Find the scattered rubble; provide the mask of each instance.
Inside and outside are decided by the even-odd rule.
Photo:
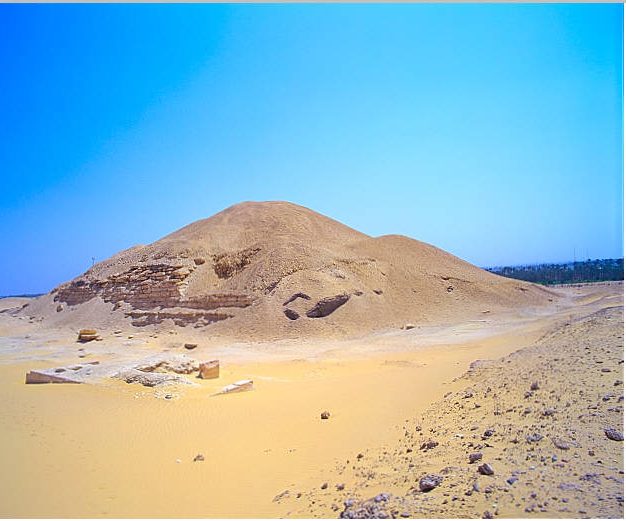
[[[141,371],[136,369],[127,369],[116,374],[112,377],[125,381],[127,383],[132,384],[137,383],[147,387],[152,387],[170,384],[192,384],[183,377],[179,375],[159,372],[155,373]]]

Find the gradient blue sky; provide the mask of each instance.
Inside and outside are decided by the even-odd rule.
[[[46,291],[88,269],[93,255],[98,261],[134,244],[149,243],[180,227],[243,200],[287,200],[310,207],[371,235],[401,233],[436,245],[480,266],[570,260],[574,257],[622,257],[623,245],[623,5],[600,5],[56,5],[0,5],[0,241],[0,294]]]

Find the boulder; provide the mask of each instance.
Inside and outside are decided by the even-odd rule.
[[[94,340],[96,340],[98,337],[97,331],[94,329],[81,329],[78,334],[78,339],[76,339],[80,342],[88,342]]]
[[[219,371],[220,369],[219,364],[219,360],[213,360],[206,362],[200,363],[199,370],[198,378],[205,379],[212,379],[219,378]]]

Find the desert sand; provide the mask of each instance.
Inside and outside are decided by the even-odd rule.
[[[219,358],[223,364],[219,380],[198,380],[198,387],[147,388],[112,380],[96,385],[24,385],[26,370],[107,358],[136,357],[162,350],[183,351],[184,331],[155,338],[149,333],[135,333],[133,340],[106,335],[102,342],[86,344],[87,358],[79,358],[74,336],[62,331],[55,335],[27,322],[0,339],[2,460],[9,471],[1,473],[2,516],[217,517],[335,517],[344,509],[343,502],[388,493],[403,499],[421,473],[456,467],[429,500],[396,501],[386,511],[420,517],[471,517],[489,510],[503,516],[621,517],[622,506],[614,497],[623,477],[622,444],[605,438],[602,428],[611,425],[621,427],[623,387],[623,366],[617,363],[622,354],[621,284],[560,289],[566,304],[545,314],[503,317],[448,326],[402,330],[343,341],[255,343],[199,348],[194,358]],[[471,449],[463,441],[477,442],[488,427],[497,431],[483,457],[496,467],[496,478],[478,477],[466,458]],[[558,413],[540,430],[545,437],[529,462],[525,460],[527,426],[537,424],[542,410],[555,405]],[[222,385],[242,378],[253,378],[256,390],[238,395],[211,397]],[[567,479],[528,470],[545,468],[540,458],[554,455],[569,460],[564,469],[551,466],[552,472],[567,472]],[[567,456],[551,445],[550,437],[558,433],[571,443],[570,430],[577,433]],[[499,394],[501,411],[514,406],[514,412],[493,417],[493,398],[484,395],[487,385]],[[527,473],[508,493],[500,489],[515,469]],[[497,490],[491,494],[463,495],[475,479],[483,491],[492,482]],[[572,387],[586,391],[570,411],[563,408]],[[601,330],[589,316],[604,311],[614,313]],[[572,353],[562,352],[563,344],[552,341],[550,335],[570,335]],[[426,437],[438,439],[441,445],[425,454],[418,450]],[[529,400],[522,397],[533,379],[540,381],[540,391]],[[495,362],[463,377],[471,363],[477,359]],[[546,483],[575,487],[545,496]],[[20,320],[2,315],[3,334]],[[598,406],[603,417],[579,420],[575,413],[594,414]],[[599,475],[600,485],[579,481],[586,474]],[[549,510],[523,510],[548,500]],[[513,461],[501,461],[503,448],[509,447]],[[580,375],[593,368],[593,377],[582,383]],[[458,398],[469,387],[477,398]],[[531,489],[541,492],[541,501],[530,499]],[[541,365],[555,351],[559,361]],[[460,402],[468,409],[464,415],[453,403]],[[553,497],[570,499],[570,505],[549,499]],[[570,372],[572,358],[578,361],[579,369]],[[551,392],[556,388],[562,393],[559,403]],[[332,414],[327,421],[319,417],[326,409]],[[521,445],[507,444],[517,434]],[[513,367],[505,357],[514,352]],[[528,407],[533,411],[525,415],[518,409]],[[192,461],[200,453],[206,460]]]
[[[623,284],[613,283],[549,289],[491,275],[433,247],[402,237],[372,239],[294,204],[242,204],[149,245],[125,251],[39,299],[0,299],[0,453],[5,469],[0,475],[0,516],[9,517],[358,517],[376,514],[397,517],[538,517],[622,517],[623,442],[610,440],[603,429],[623,430]],[[220,378],[205,381],[192,374],[178,376],[187,383],[147,387],[108,377],[108,371],[152,357],[182,354],[200,361],[220,360]],[[28,371],[95,362],[94,376],[82,384],[25,385]],[[324,316],[306,315],[325,299],[348,295],[343,303]],[[253,391],[215,396],[224,386],[245,378],[255,381]],[[430,492],[414,492],[424,474],[436,474],[442,481]],[[77,343],[78,329],[96,327],[101,340]],[[491,477],[476,474],[480,464],[489,462],[495,470]],[[482,461],[469,464],[468,455],[482,451]],[[297,320],[285,316],[285,307],[298,312]],[[567,442],[567,449],[555,448],[553,438]],[[248,247],[259,251],[242,262]],[[431,449],[419,449],[430,440],[439,443]],[[525,438],[538,433],[544,437],[532,443]],[[286,226],[280,215],[292,215]]]

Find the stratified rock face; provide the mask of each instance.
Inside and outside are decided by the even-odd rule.
[[[244,308],[252,304],[253,298],[247,295],[234,293],[215,293],[189,297],[185,296],[189,277],[199,265],[195,261],[184,264],[158,264],[136,265],[118,274],[113,274],[103,278],[84,276],[59,287],[53,301],[60,301],[71,306],[81,304],[98,297],[117,306],[126,303],[135,309],[126,314],[131,320],[132,325],[141,326],[156,324],[171,318],[176,325],[183,326],[190,324],[206,325],[233,317],[230,313],[206,312],[222,308]],[[156,308],[185,308],[174,311],[149,311]]]

